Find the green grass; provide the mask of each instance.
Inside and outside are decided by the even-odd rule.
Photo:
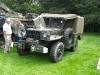
[[[65,51],[63,58],[63,60],[57,63],[52,63],[49,59],[49,55],[47,54],[36,53],[30,52],[32,53],[26,56],[19,56],[15,49],[11,48],[11,52],[8,54],[4,54],[2,49],[1,51],[0,49],[0,75],[100,75],[100,71],[97,70],[98,58],[99,60],[100,54],[100,34],[98,33],[86,33],[84,34],[83,35],[83,39],[78,41],[79,45],[78,43],[78,48],[76,52]]]

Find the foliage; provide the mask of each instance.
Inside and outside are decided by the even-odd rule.
[[[91,32],[100,32],[100,14],[99,16],[100,8],[100,1],[98,0],[33,0],[34,2],[38,2],[37,4],[33,3],[32,0],[2,0],[3,4],[4,3],[13,10],[24,14],[25,15],[27,13],[40,13],[38,14],[45,13],[56,13],[67,14],[71,14],[69,13],[80,15],[84,17],[85,19],[85,26],[84,31]]]
[[[31,1],[33,0],[2,0],[3,4],[4,3],[13,10],[23,14],[25,15],[27,13],[37,13],[37,11],[39,8],[39,4],[35,4]]]
[[[67,9],[66,5],[67,7],[67,1],[61,0],[39,0],[39,2],[41,6],[42,10],[41,8],[41,12],[52,13],[67,13],[69,11],[65,9]]]
[[[51,13],[67,13],[65,14],[70,13],[77,14],[83,16],[84,16],[85,20],[85,25],[90,25],[88,26],[84,26],[86,27],[85,30],[85,31],[89,31],[88,30],[92,32],[97,31],[95,32],[99,32],[100,30],[99,31],[100,28],[96,29],[98,28],[95,27],[100,26],[100,14],[99,16],[100,8],[100,1],[98,0],[39,0],[39,2],[41,6],[42,10],[41,8],[41,14],[42,12]],[[92,28],[93,25],[94,28]]]
[[[100,71],[97,70],[97,66],[98,60],[100,56],[100,41],[97,40],[100,40],[100,34],[92,33],[86,33],[84,34],[83,35],[83,39],[78,41],[79,45],[78,46],[78,50],[75,52],[65,51],[63,59],[59,63],[55,63],[55,64],[51,62],[50,62],[49,58],[49,54],[36,53],[32,52],[29,55],[25,56],[19,56],[15,48],[11,48],[11,52],[7,54],[4,54],[2,49],[1,51],[0,49],[0,75],[100,75]]]

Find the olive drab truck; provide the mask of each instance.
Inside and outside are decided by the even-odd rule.
[[[71,49],[69,50],[73,52],[77,50],[78,42],[79,39],[81,39],[84,27],[84,17],[74,14],[52,14],[44,13],[42,14],[37,17],[33,19],[34,25],[33,23],[33,27],[27,28],[26,31],[26,38],[25,40],[21,40],[16,44],[18,45],[14,45],[17,47],[17,51],[19,55],[24,56],[22,55],[26,55],[30,53],[30,51],[35,52],[45,53],[49,53],[50,57],[50,59],[51,61],[56,63],[57,62],[61,61],[64,54],[64,51],[67,49]]]

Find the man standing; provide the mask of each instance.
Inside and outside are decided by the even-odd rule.
[[[10,18],[7,18],[3,26],[3,31],[5,40],[5,44],[4,53],[6,53],[10,52],[10,48],[12,40],[11,39],[12,30],[11,29],[11,24],[13,23]]]
[[[17,22],[14,26],[13,29],[14,29],[15,41],[16,42],[17,42],[22,38],[23,34],[23,31],[25,34],[25,28],[23,24],[22,24],[20,20],[17,20]]]

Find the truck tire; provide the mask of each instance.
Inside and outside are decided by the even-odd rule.
[[[64,36],[66,40],[67,46],[70,46],[72,42],[73,38],[73,29],[71,28],[66,28],[64,32]]]
[[[17,49],[18,54],[21,56],[28,55],[30,52],[30,48],[24,48],[26,49],[21,50],[23,49]]]
[[[61,42],[57,42],[53,43],[53,45],[51,46],[50,55],[50,60],[55,63],[61,61],[64,53],[64,44]]]
[[[82,38],[82,34],[79,34],[78,37],[79,40],[83,39]]]
[[[73,39],[73,44],[70,49],[73,53],[74,52],[77,50],[78,43],[78,39],[73,38],[75,39]]]

